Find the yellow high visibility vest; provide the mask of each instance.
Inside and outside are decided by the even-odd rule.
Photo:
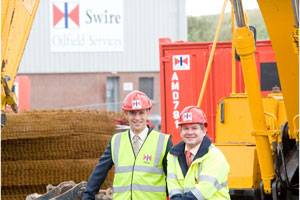
[[[192,192],[195,197],[199,200],[230,200],[229,190],[228,187],[227,182],[229,170],[229,165],[224,156],[222,152],[213,145],[210,145],[208,153],[197,159],[193,161],[187,172],[186,176],[184,177],[178,161],[178,157],[169,153],[167,158],[168,160],[168,173],[167,177],[168,189],[170,197],[177,194],[182,194],[186,192]]]
[[[153,130],[149,134],[141,147],[137,157],[135,157],[128,131],[116,134],[112,138],[111,144],[112,156],[115,168],[115,172],[113,184],[113,200],[125,200],[129,199],[136,200],[166,200],[166,177],[164,173],[162,163],[168,143],[169,135],[163,134]]]

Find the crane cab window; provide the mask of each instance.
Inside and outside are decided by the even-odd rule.
[[[276,86],[280,88],[281,88],[278,73],[277,66],[275,62],[271,62],[267,63],[261,63],[260,66],[261,87],[261,90],[264,91],[272,91],[272,88]]]

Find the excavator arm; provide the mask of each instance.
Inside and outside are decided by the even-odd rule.
[[[285,127],[277,137],[275,132],[270,134],[267,126],[264,107],[261,94],[260,87],[255,58],[255,43],[253,34],[248,27],[245,22],[242,4],[241,0],[232,0],[233,4],[237,27],[234,33],[234,45],[241,60],[242,68],[248,99],[250,114],[252,121],[253,131],[252,135],[254,136],[261,175],[263,193],[271,195],[273,199],[290,199],[294,198],[287,193],[288,190],[292,191],[298,186],[292,185],[290,179],[297,176],[298,172],[299,138],[299,62],[298,55],[299,49],[298,36],[299,20],[298,22],[299,4],[298,0],[288,0],[284,1],[272,0],[258,0],[259,6],[263,16],[270,38],[275,55],[285,110],[287,118],[287,123],[281,125]],[[295,148],[291,149],[292,145],[284,145],[282,139],[286,135],[289,141],[295,141]],[[282,154],[282,148],[290,148],[289,154]],[[278,160],[283,163],[283,167],[279,167]],[[273,141],[269,140],[273,135]],[[272,149],[270,143],[274,144]]]
[[[12,90],[14,82],[25,47],[29,34],[31,30],[33,21],[39,4],[39,0],[1,0],[1,14],[2,12],[1,21],[1,53],[2,57],[1,76],[1,128],[6,121],[5,112],[7,105],[11,106],[12,110],[16,113],[18,110],[16,96]]]
[[[257,0],[266,25],[275,55],[281,85],[281,89],[283,94],[287,116],[288,121],[290,138],[299,140],[299,58],[298,60],[299,52],[298,34],[299,24],[299,0],[287,0],[283,1],[277,0]]]

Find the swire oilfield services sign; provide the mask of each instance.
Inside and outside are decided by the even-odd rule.
[[[123,51],[123,0],[103,0],[99,1],[91,0],[50,0],[50,35],[51,51],[56,52],[84,52]]]

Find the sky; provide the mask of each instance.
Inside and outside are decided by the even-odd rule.
[[[224,1],[225,0],[186,0],[186,12],[187,16],[196,16],[211,15],[220,14]],[[258,5],[256,0],[243,0],[243,8],[248,10],[249,9],[258,9]],[[231,4],[229,0],[227,0],[227,6],[225,12],[230,12],[231,8]]]

